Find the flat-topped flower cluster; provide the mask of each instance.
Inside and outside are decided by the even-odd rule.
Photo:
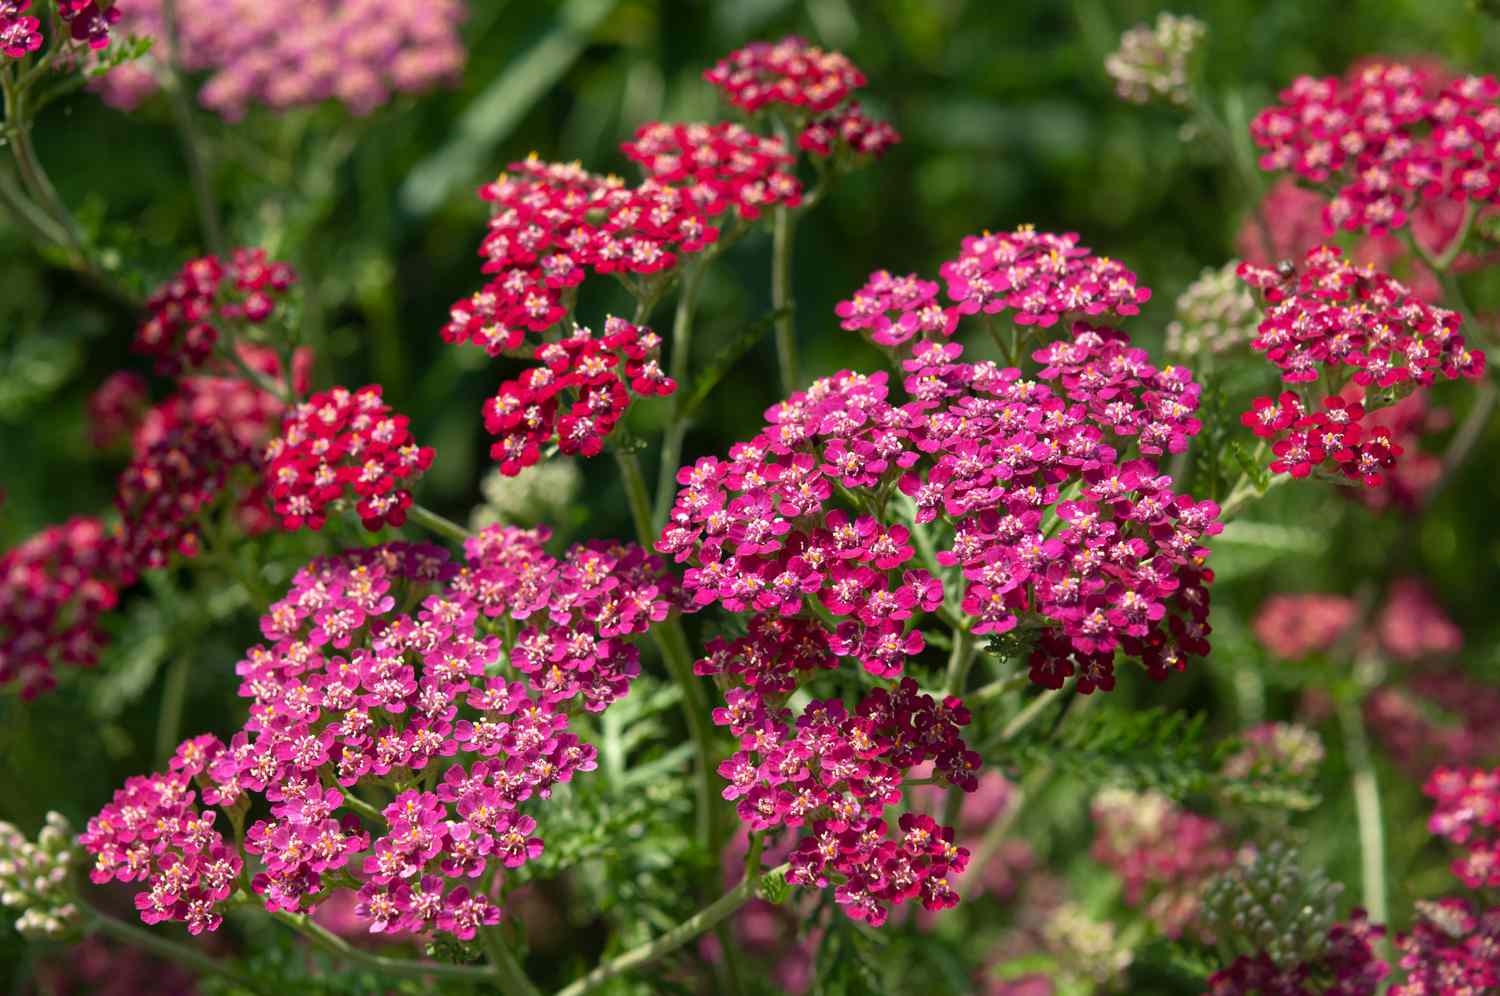
[[[271,910],[310,911],[338,886],[358,889],[360,914],[374,930],[445,931],[465,939],[500,917],[490,891],[498,868],[517,869],[542,851],[536,820],[521,807],[594,765],[595,750],[568,732],[567,702],[598,710],[626,692],[640,665],[630,640],[668,612],[674,591],[659,562],[638,548],[597,542],[575,547],[559,562],[542,550],[545,534],[495,526],[469,541],[462,566],[435,546],[394,543],[319,559],[297,574],[290,591],[261,620],[268,643],[251,648],[237,668],[251,712],[243,728],[226,743],[209,734],[183,743],[167,772],[132,779],[89,824],[81,840],[94,859],[93,881],[142,882],[136,903],[145,921],[182,920],[193,933],[217,929],[230,894],[245,886]],[[269,816],[244,824],[255,798],[269,802]],[[518,625],[513,639],[494,634]],[[370,797],[386,800],[376,816]]]

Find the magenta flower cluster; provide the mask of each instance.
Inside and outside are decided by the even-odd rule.
[[[257,104],[279,111],[336,99],[356,114],[369,114],[399,93],[417,93],[457,80],[467,57],[458,30],[467,13],[464,0],[283,0],[231,6],[217,0],[179,0],[176,5],[178,56],[184,69],[209,76],[197,94],[201,104],[234,122]],[[105,73],[96,83],[107,103],[131,110],[158,89],[158,82],[150,67],[128,62]],[[155,39],[160,47],[166,34],[161,0],[116,0],[110,12],[119,18],[119,31]]]
[[[1208,592],[1203,539],[1219,530],[1216,505],[1173,493],[1151,458],[1180,449],[1199,426],[1192,414],[1199,390],[1184,370],[1158,371],[1117,332],[1079,324],[1071,341],[1058,341],[1035,354],[1043,367],[1037,380],[992,364],[958,362],[960,346],[927,344],[904,364],[906,401],[894,403],[886,375],[836,374],[772,408],[760,435],[731,449],[729,461],[706,457],[678,474],[682,486],[657,549],[689,565],[683,582],[690,605],[788,617],[820,610],[839,622],[822,633],[832,653],[857,659],[874,675],[893,678],[924,645],[916,620],[944,605],[944,570],[961,572],[964,581],[950,593],[980,635],[1024,628],[1040,631],[1031,662],[1032,680],[1054,688],[1078,670],[1081,691],[1112,687],[1115,650],[1139,657],[1158,678],[1185,665],[1185,656],[1206,654]],[[939,521],[953,528],[952,543],[918,567],[913,532]],[[906,496],[915,510],[909,523],[891,522],[893,491]]]
[[[1495,991],[1500,985],[1500,907],[1476,913],[1472,904],[1460,898],[1449,897],[1433,902],[1417,902],[1417,910],[1420,915],[1412,930],[1397,937],[1398,963],[1406,973],[1404,980],[1392,986],[1389,996],[1464,996]]]
[[[227,265],[214,255],[188,261],[174,278],[157,289],[146,301],[149,318],[139,327],[132,348],[155,359],[159,373],[173,375],[202,366],[212,355],[217,344],[225,337],[224,324],[233,324],[236,329],[267,324],[297,278],[290,265],[270,260],[263,249],[235,249]]]
[[[595,750],[570,733],[563,704],[578,696],[593,710],[624,694],[639,665],[628,640],[670,610],[672,589],[659,564],[638,548],[597,543],[574,547],[562,562],[545,555],[543,535],[496,526],[469,541],[461,567],[434,545],[389,544],[313,561],[260,622],[268,644],[254,646],[238,666],[241,695],[251,700],[249,720],[226,744],[209,735],[185,742],[167,773],[132,779],[90,824],[81,841],[95,859],[93,880],[143,882],[137,905],[146,921],[182,920],[195,932],[217,929],[225,902],[242,874],[269,910],[311,911],[337,886],[352,878],[371,931],[443,931],[465,940],[501,915],[488,889],[497,868],[516,869],[542,851],[535,818],[521,807],[595,764]],[[357,797],[377,784],[395,793],[376,818]],[[244,855],[228,846],[215,825],[221,814],[244,831]],[[512,646],[488,632],[487,620],[524,624]],[[269,804],[268,818],[249,811],[255,797]],[[414,600],[419,607],[410,615],[396,609]],[[259,859],[252,876],[244,856]]]
[[[115,6],[95,0],[56,0],[57,13],[67,27],[68,39],[95,51],[109,45],[111,25],[120,19],[120,12]],[[19,60],[40,49],[43,43],[40,19],[29,14],[32,0],[0,0],[0,55]]]

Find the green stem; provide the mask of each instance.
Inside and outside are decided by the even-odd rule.
[[[202,974],[217,976],[250,992],[268,994],[268,990],[262,988],[233,969],[226,958],[212,956],[143,928],[112,917],[80,901],[79,905],[91,914],[93,929],[114,939],[178,963]]]
[[[965,703],[971,706],[990,701],[1007,693],[1024,687],[1030,680],[1029,675],[1024,671],[989,683],[962,697]]]
[[[792,270],[795,218],[788,208],[781,206],[773,211],[773,250],[771,284],[772,309],[778,313],[774,323],[774,331],[782,391],[788,397],[800,387],[800,374],[797,353],[795,304],[792,295]]]
[[[1006,808],[999,818],[989,826],[974,849],[965,874],[957,886],[961,900],[969,898],[982,881],[984,868],[998,851],[1028,801],[1036,795],[1053,770],[1053,765],[1049,761],[1032,770],[1021,783],[1014,785]]]
[[[1038,695],[1003,727],[998,740],[1002,743],[1013,739],[1040,716],[1048,707],[1066,694],[1073,683],[1074,678],[1069,678],[1062,687],[1045,691]]]
[[[43,211],[16,185],[8,172],[0,172],[0,204],[4,205],[8,218],[24,231],[34,241],[44,245],[49,244],[65,248],[68,243],[66,232],[48,215]]]
[[[969,671],[975,658],[976,646],[974,635],[965,626],[953,629],[953,645],[947,668],[946,690],[949,695],[962,695],[967,685]],[[956,826],[964,795],[963,788],[953,784],[948,790],[944,804],[943,823],[947,826]]]
[[[1493,380],[1486,379],[1480,387],[1470,412],[1458,429],[1444,454],[1440,476],[1421,498],[1423,509],[1430,507],[1451,482],[1478,442],[1483,436],[1500,395]]]
[[[380,955],[355,947],[314,921],[307,915],[278,910],[270,913],[273,918],[305,936],[314,944],[333,955],[395,977],[410,978],[428,977],[480,981],[494,981],[496,974],[490,966],[476,966],[393,958]]]
[[[670,618],[652,628],[652,634],[671,676],[683,693],[682,707],[698,752],[698,835],[708,857],[716,862],[718,851],[718,836],[715,826],[714,753],[707,701],[701,683],[693,673],[692,656],[686,636],[677,618]],[[651,504],[639,461],[634,453],[613,448],[639,542],[649,551],[654,536],[651,519]]]
[[[689,264],[683,277],[674,317],[669,375],[676,383],[679,398],[685,396],[685,380],[688,373],[692,330],[698,294],[708,263],[706,259],[696,264]],[[675,484],[684,439],[691,419],[676,406],[673,419],[664,431],[652,521],[655,533],[659,533],[666,521],[676,489]]]
[[[480,930],[480,940],[502,989],[509,996],[542,996],[541,992],[527,977],[521,965],[504,941],[498,929],[491,927]]]
[[[557,991],[553,996],[584,996],[618,975],[649,965],[674,950],[681,947],[730,916],[753,897],[762,876],[748,876],[731,890],[693,916],[654,939],[624,953],[599,966],[583,977]],[[791,866],[783,864],[766,875],[784,874]]]
[[[1279,473],[1270,477],[1264,489],[1258,488],[1248,474],[1243,474],[1221,506],[1219,515],[1220,521],[1228,521],[1239,509],[1253,500],[1260,498],[1273,489],[1292,479],[1288,473]]]
[[[344,805],[374,822],[379,826],[387,826],[387,821],[381,811],[355,794],[351,788],[341,790]]]
[[[223,257],[227,246],[209,171],[193,121],[193,111],[187,97],[179,61],[179,37],[176,0],[162,0],[161,9],[166,45],[166,58],[163,76],[169,104],[181,142],[204,239],[210,253]]]
[[[434,512],[419,504],[414,503],[407,510],[408,519],[445,538],[461,544],[473,536],[462,526]]]
[[[1343,694],[1339,698],[1338,715],[1345,742],[1346,752],[1351,770],[1361,856],[1363,905],[1374,923],[1388,923],[1388,911],[1384,835],[1379,789],[1370,748],[1361,713],[1361,701],[1358,695]]]
[[[156,755],[164,766],[170,760],[178,745],[192,664],[192,656],[179,653],[169,665],[160,701],[156,737]]]

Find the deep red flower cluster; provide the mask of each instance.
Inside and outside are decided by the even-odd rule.
[[[22,698],[29,699],[56,686],[54,668],[60,664],[81,667],[93,667],[106,640],[99,617],[114,607],[123,581],[119,540],[98,519],[80,517],[47,529],[0,556],[0,686],[17,683]]]
[[[1259,161],[1263,170],[1290,170],[1310,184],[1335,186],[1337,191],[1322,212],[1328,233],[1341,229],[1379,234],[1405,226],[1420,201],[1444,198],[1494,204],[1500,187],[1500,85],[1493,77],[1463,76],[1442,82],[1433,68],[1397,63],[1372,63],[1353,69],[1344,79],[1301,77],[1280,94],[1280,104],[1261,111],[1251,123],[1251,137],[1266,151]]]
[[[203,514],[228,487],[230,476],[242,467],[254,471],[260,464],[254,449],[238,440],[221,422],[185,421],[166,432],[162,438],[140,450],[119,477],[115,502],[122,519],[121,549],[132,578],[140,571],[165,568],[174,556],[194,557],[199,551]],[[252,504],[262,500],[263,492],[254,487],[239,500]]]
[[[1148,917],[1166,937],[1176,939],[1192,924],[1200,909],[1202,888],[1209,880],[1232,865],[1235,855],[1226,827],[1212,819],[1187,811],[1161,794],[1113,790],[1096,795],[1090,811],[1096,833],[1090,854],[1122,880],[1125,902],[1132,907],[1145,906]]]
[[[265,324],[297,278],[289,265],[269,260],[264,249],[235,249],[228,264],[212,255],[189,261],[174,278],[155,291],[146,302],[151,317],[138,329],[134,344],[135,351],[153,357],[160,372],[173,375],[204,365],[225,332],[223,326],[230,323],[246,327]]]
[[[1323,246],[1310,251],[1299,268],[1285,265],[1275,270],[1240,264],[1240,277],[1264,293],[1268,307],[1251,347],[1264,353],[1294,390],[1283,391],[1278,398],[1258,397],[1240,420],[1259,437],[1272,440],[1272,470],[1303,478],[1328,463],[1345,476],[1376,488],[1402,451],[1389,428],[1366,420],[1367,415],[1419,387],[1428,387],[1438,379],[1478,379],[1485,371],[1485,354],[1466,347],[1457,313],[1423,303],[1402,284],[1372,268],[1354,266],[1334,247]],[[1327,391],[1316,404],[1304,386],[1322,380]]]
[[[97,449],[107,449],[129,441],[141,422],[150,406],[149,389],[145,379],[135,372],[119,371],[108,376],[89,397],[87,408],[90,441]]]
[[[1399,935],[1395,944],[1400,953],[1399,964],[1408,974],[1389,990],[1390,996],[1465,996],[1496,991],[1500,986],[1500,907],[1477,913],[1469,902],[1458,898],[1446,898],[1435,902],[1416,903],[1420,917],[1410,932]]]
[[[369,385],[352,392],[340,386],[317,394],[287,412],[280,435],[265,448],[264,484],[283,529],[322,528],[330,505],[347,497],[367,529],[374,531],[386,525],[402,525],[412,498],[405,486],[431,467],[433,448],[417,446],[409,430],[407,417],[394,412],[384,401],[380,385]]]
[[[900,134],[887,122],[871,118],[864,111],[858,102],[850,102],[844,108],[809,122],[798,135],[797,144],[802,150],[820,158],[834,157],[842,148],[857,155],[879,158],[902,139]]]
[[[26,14],[30,7],[31,0],[0,0],[0,54],[12,59],[21,59],[41,47],[43,40],[40,30],[40,19]]]
[[[56,0],[57,11],[66,26],[71,40],[85,44],[92,49],[101,49],[108,45],[110,26],[120,18],[120,11],[107,4],[102,6],[95,0]],[[40,48],[43,42],[40,19],[27,13],[31,6],[31,0],[0,0],[0,54],[12,59],[21,59]]]
[[[627,411],[633,397],[670,396],[677,385],[660,367],[660,337],[649,329],[612,316],[606,319],[603,337],[596,337],[588,327],[577,327],[564,339],[536,346],[534,355],[543,365],[527,369],[518,378],[503,382],[496,395],[484,404],[485,429],[499,438],[490,449],[503,474],[515,475],[540,460],[543,448],[555,439],[560,453],[594,457]]]
[[[1363,910],[1355,910],[1347,921],[1336,924],[1329,930],[1327,948],[1315,961],[1280,967],[1263,954],[1254,957],[1242,956],[1210,978],[1206,996],[1265,996],[1273,993],[1279,996],[1376,996],[1380,983],[1390,972],[1389,966],[1375,954],[1374,943],[1385,934],[1385,927],[1369,923]]]
[[[168,773],[131,780],[89,824],[81,842],[95,858],[93,881],[135,881],[146,886],[135,901],[146,921],[183,920],[193,932],[215,929],[247,854],[257,859],[250,887],[270,910],[311,911],[328,895],[333,872],[359,883],[358,914],[373,932],[438,930],[466,940],[501,916],[491,893],[480,887],[497,867],[516,869],[542,851],[535,818],[522,807],[595,764],[595,750],[570,733],[562,702],[579,695],[594,709],[623,694],[639,666],[627,641],[667,613],[671,589],[658,561],[636,547],[589,543],[555,562],[540,549],[546,535],[493,527],[466,544],[467,562],[460,568],[439,547],[396,543],[322,558],[298,573],[287,596],[272,605],[260,623],[268,644],[253,646],[237,667],[241,695],[251,700],[249,720],[226,744],[209,735],[184,742]],[[266,817],[256,807],[240,854],[213,828],[220,809],[239,821],[258,797],[270,806]],[[376,780],[394,790],[396,798],[375,817],[352,797],[361,783]],[[501,616],[528,623],[511,647],[480,621]],[[517,673],[504,669],[508,651]]]
[[[875,676],[894,677],[924,644],[915,620],[944,604],[943,569],[961,569],[963,590],[952,594],[978,634],[1041,630],[1031,664],[1033,681],[1055,688],[1078,669],[1081,691],[1112,687],[1115,650],[1139,657],[1158,678],[1185,665],[1184,655],[1206,653],[1208,582],[1202,538],[1218,532],[1217,505],[1174,494],[1152,458],[1182,448],[1199,425],[1192,417],[1199,389],[1184,370],[1158,371],[1118,332],[1079,325],[1074,338],[1036,352],[1043,369],[1037,381],[987,363],[957,363],[960,346],[928,344],[905,364],[907,401],[895,404],[885,375],[838,374],[770,409],[767,427],[753,440],[733,446],[728,461],[707,457],[678,473],[681,489],[657,548],[690,565],[683,581],[691,605],[788,618],[819,609],[842,621],[822,634],[833,654],[855,657]],[[913,532],[936,524],[953,528],[953,540],[919,568]],[[909,523],[889,522],[893,489],[914,505]],[[782,671],[819,660],[819,651],[782,652]],[[799,647],[810,646],[813,637],[791,628]],[[849,511],[836,507],[835,490],[854,504]]]

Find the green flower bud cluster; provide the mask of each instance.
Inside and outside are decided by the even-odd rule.
[[[1214,935],[1236,953],[1252,956],[1261,952],[1283,969],[1317,960],[1326,946],[1328,933],[1336,920],[1336,902],[1343,889],[1319,871],[1304,871],[1295,847],[1279,840],[1266,846],[1249,862],[1219,876],[1209,883],[1203,894],[1203,915]]]
[[[76,847],[76,833],[66,819],[56,812],[50,812],[35,842],[27,839],[14,825],[0,820],[0,905],[21,912],[14,926],[22,935],[34,939],[58,937],[66,933],[79,918],[81,912],[73,900],[72,871],[79,857]]]

